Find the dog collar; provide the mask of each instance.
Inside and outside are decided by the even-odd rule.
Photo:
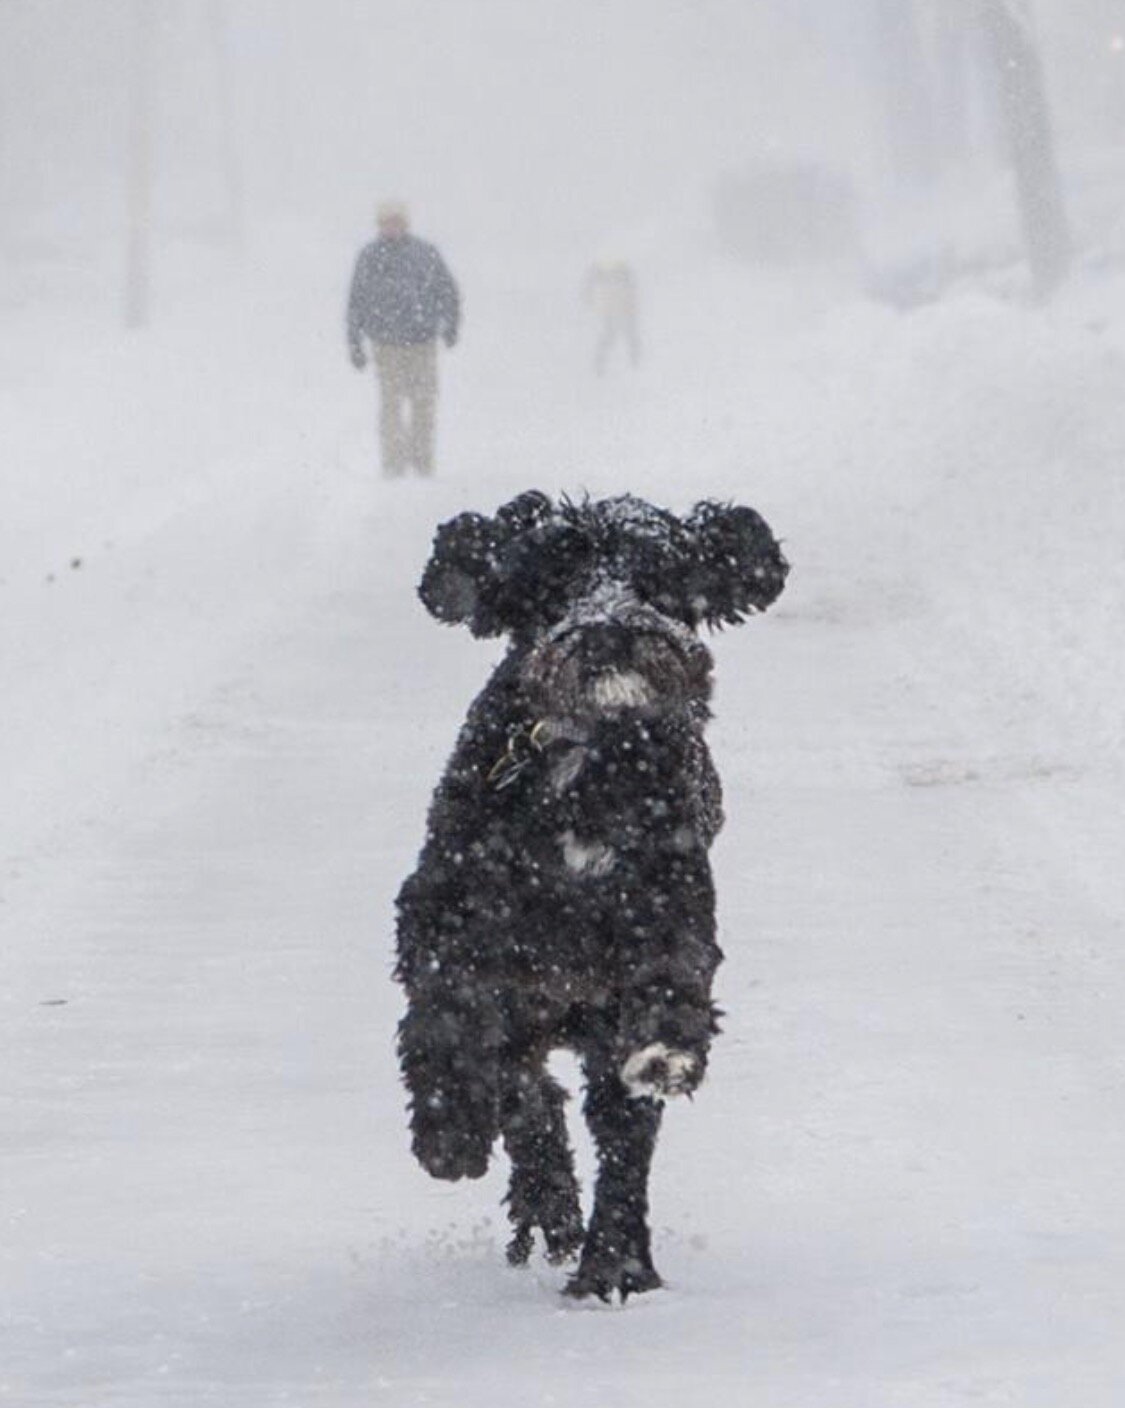
[[[502,790],[515,780],[535,758],[555,742],[583,742],[586,736],[586,732],[570,720],[544,718],[531,723],[518,723],[509,727],[506,749],[486,773],[486,782],[495,790]]]

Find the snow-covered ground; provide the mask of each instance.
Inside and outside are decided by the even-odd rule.
[[[969,288],[906,316],[864,301],[843,282],[765,279],[711,257],[699,231],[646,242],[644,366],[594,381],[575,297],[584,251],[446,250],[468,293],[464,344],[445,360],[438,479],[386,484],[373,471],[373,389],[346,366],[339,318],[349,244],[280,228],[245,270],[212,270],[208,301],[177,283],[150,334],[112,337],[98,318],[15,310],[0,330],[0,525],[2,1060],[0,1087],[0,1401],[62,1408],[641,1405],[755,1404],[757,1408],[1119,1408],[1125,1388],[1125,1097],[1120,613],[1125,602],[1125,279],[1087,272],[1046,311]],[[774,612],[718,639],[717,754],[730,816],[716,849],[727,1029],[700,1097],[665,1120],[653,1188],[656,1257],[669,1288],[612,1309],[563,1302],[559,1271],[505,1267],[501,1160],[482,1184],[437,1185],[411,1163],[392,1047],[400,997],[389,979],[393,893],[414,859],[429,790],[496,649],[430,622],[412,594],[436,521],[527,488],[641,493],[681,510],[705,495],[750,501],[786,540],[792,583]]]

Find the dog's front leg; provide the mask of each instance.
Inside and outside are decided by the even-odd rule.
[[[630,993],[623,1003],[621,1029],[618,1042],[619,1060],[618,1072],[629,1094],[635,1098],[663,1099],[692,1094],[704,1079],[712,1036],[718,1031],[717,1011],[710,999],[708,976],[692,975],[690,982],[681,982],[677,988],[675,976],[664,976]]]
[[[409,994],[408,1010],[399,1027],[399,1049],[403,1076],[411,1097],[412,1148],[418,1160],[432,1176],[443,1179],[478,1178],[486,1172],[492,1145],[499,1132],[499,1019],[491,1003],[482,998],[475,1002],[463,993],[454,994],[437,984]]]
[[[659,1287],[662,1282],[652,1262],[648,1212],[648,1180],[663,1108],[657,1100],[631,1098],[616,1069],[616,1056],[608,1049],[587,1053],[585,1064],[588,1085],[584,1110],[598,1153],[598,1170],[591,1221],[585,1238],[578,1270],[565,1289],[574,1297],[596,1296],[608,1302],[616,1292],[622,1298]]]

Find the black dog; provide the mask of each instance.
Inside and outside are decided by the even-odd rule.
[[[511,635],[511,648],[472,707],[431,807],[421,863],[398,895],[398,977],[409,997],[398,1045],[411,1103],[414,1154],[433,1177],[481,1177],[498,1134],[511,1160],[509,1261],[524,1263],[538,1227],[553,1261],[582,1250],[568,1293],[626,1296],[658,1286],[646,1220],[648,1176],[665,1097],[692,1092],[702,1079],[716,1020],[710,985],[719,961],[708,849],[722,821],[720,784],[704,741],[713,660],[696,632],[765,609],[782,590],[788,567],[765,521],[749,508],[701,502],[684,521],[633,497],[558,505],[531,491],[502,507],[493,518],[465,513],[440,527],[419,591],[426,608],[442,622],[466,624],[476,636]],[[585,1112],[600,1160],[591,1221],[585,1231],[563,1113],[564,1093],[543,1067],[549,1051],[562,1046],[578,1052],[586,1080]]]

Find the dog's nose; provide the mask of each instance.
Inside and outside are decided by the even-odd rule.
[[[587,664],[594,668],[619,668],[631,662],[631,633],[623,626],[611,622],[589,627],[583,632],[582,653]]]

